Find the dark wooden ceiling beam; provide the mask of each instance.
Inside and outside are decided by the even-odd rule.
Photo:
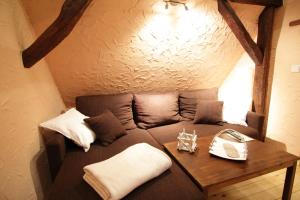
[[[282,6],[283,4],[283,0],[230,0],[230,1],[238,3],[249,4],[255,5],[268,6],[276,6],[274,7]]]
[[[93,0],[65,0],[60,13],[56,20],[41,34],[33,44],[22,52],[22,55],[24,67],[29,68],[31,67],[50,52],[53,49],[66,37],[68,36],[75,26],[78,21],[81,17],[85,10],[92,1]]]
[[[260,49],[257,45],[253,40],[248,32],[231,6],[228,2],[227,0],[218,0],[218,9],[220,13],[223,17],[245,50],[256,64],[259,65],[262,63],[263,59],[263,55]]]
[[[300,19],[292,21],[289,23],[289,26],[295,26],[300,25]]]

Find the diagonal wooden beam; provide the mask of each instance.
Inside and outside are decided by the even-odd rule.
[[[66,37],[67,37],[81,17],[85,10],[92,1],[93,0],[65,0],[60,13],[57,19],[43,32],[33,44],[22,52],[22,55],[24,67],[29,68],[45,56],[52,50]]]
[[[238,39],[245,50],[256,64],[259,65],[262,63],[263,59],[263,55],[261,51],[254,41],[253,40],[240,20],[230,5],[227,0],[218,0],[218,9],[220,13],[223,17],[237,38]]]
[[[255,5],[268,6],[273,6],[278,7],[283,5],[283,0],[230,0],[230,1],[238,3],[249,4]]]
[[[260,113],[265,114],[265,127],[267,123],[268,105],[271,98],[267,98],[268,91],[269,87],[269,82],[270,62],[271,46],[272,40],[273,26],[275,7],[266,7],[262,12],[259,17],[258,30],[258,35],[257,44],[264,53],[264,57],[262,65],[256,65],[255,72],[253,91],[253,103],[254,111]],[[261,139],[264,139],[266,131],[264,126],[263,134],[261,135]]]
[[[289,26],[295,26],[300,25],[300,19],[292,21],[289,23]]]

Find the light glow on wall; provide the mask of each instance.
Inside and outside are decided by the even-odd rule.
[[[223,113],[223,117],[227,122],[231,123],[235,123],[243,125],[248,125],[245,124],[247,112],[251,109],[252,99],[253,84],[254,78],[255,65],[247,53],[244,53],[231,72],[225,80],[219,89],[219,99],[224,102]]]
[[[220,21],[216,21],[217,18],[211,12],[207,12],[208,9],[199,6],[187,5],[189,9],[187,12],[181,5],[175,6],[170,6],[166,10],[163,1],[153,6],[153,15],[146,21],[144,26],[138,34],[142,41],[143,49],[148,53],[154,54],[158,58],[163,54],[170,55],[173,61],[179,56],[182,49],[188,49],[191,54],[195,52],[197,56],[207,58],[211,52],[207,51],[194,52],[197,46],[212,47],[211,43],[219,39],[215,37],[215,33],[220,25]],[[229,122],[245,125],[246,115],[249,110],[250,110],[252,101],[252,93],[254,70],[255,65],[246,53],[244,53],[222,85],[219,90],[219,96],[220,100],[224,101],[224,111],[223,109],[224,118]],[[178,66],[175,63],[174,70],[178,70]],[[212,64],[215,60],[207,60]],[[210,50],[214,50],[213,46]],[[213,59],[220,59],[219,57]]]
[[[214,25],[214,18],[210,15],[204,12],[202,12],[201,8],[194,8],[192,4],[186,4],[190,10],[186,11],[183,6],[179,5],[175,6],[170,6],[166,10],[163,2],[159,2],[153,6],[153,15],[145,22],[145,26],[140,30],[138,34],[142,40],[146,42],[150,47],[158,49],[157,50],[156,54],[160,54],[166,51],[171,51],[172,55],[182,48],[186,48],[192,45],[197,41],[199,44],[199,40],[203,42],[207,41],[207,37],[200,37],[203,35],[210,35],[210,30],[212,31],[211,27]]]

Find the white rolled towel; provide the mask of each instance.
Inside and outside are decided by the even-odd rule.
[[[151,179],[158,176],[172,166],[172,163],[170,158],[162,151],[145,143],[140,143],[129,147],[120,153],[104,161],[89,165],[88,165],[83,168],[85,173],[83,177],[86,182],[105,200],[114,200],[121,199],[137,187]]]

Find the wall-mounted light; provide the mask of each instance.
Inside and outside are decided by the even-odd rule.
[[[185,2],[185,0],[164,0],[165,4],[165,9],[168,9],[169,5],[169,4],[173,6],[182,5],[183,5],[186,11],[188,10],[188,8]]]

